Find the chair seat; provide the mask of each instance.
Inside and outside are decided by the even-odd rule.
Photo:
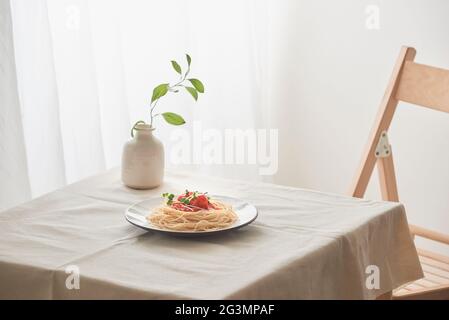
[[[424,274],[424,278],[418,280],[404,285],[393,291],[393,299],[403,300],[408,299],[449,299],[449,258],[426,250],[418,249],[418,254]]]

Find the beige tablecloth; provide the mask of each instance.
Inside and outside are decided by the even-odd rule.
[[[404,208],[399,204],[356,199],[343,196],[268,184],[250,183],[204,177],[176,172],[168,172],[163,186],[155,190],[139,191],[128,189],[121,184],[118,169],[79,182],[7,211],[0,213],[0,298],[30,298],[45,299],[76,298],[176,298],[211,299],[233,298],[288,299],[373,298],[406,282],[420,278],[422,274],[415,248],[408,231]],[[180,192],[187,188],[242,198],[259,208],[259,218],[252,224],[237,231],[210,237],[178,238],[139,229],[124,221],[124,210],[132,203],[166,192]],[[66,286],[66,267],[74,265],[80,270],[80,288],[69,290]],[[366,287],[367,269],[371,264],[379,267],[380,289],[370,289]]]

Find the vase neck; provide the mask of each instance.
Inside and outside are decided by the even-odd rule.
[[[148,138],[153,136],[152,132],[154,131],[154,128],[147,124],[138,124],[140,125],[136,125],[134,129],[135,131],[135,138],[138,139],[142,139]]]

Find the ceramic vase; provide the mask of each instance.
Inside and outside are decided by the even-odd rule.
[[[150,189],[158,186],[163,182],[164,168],[164,148],[162,143],[153,135],[154,128],[147,124],[137,124],[134,129],[134,137],[124,145],[122,157],[122,180],[125,185],[131,188],[138,189]]]

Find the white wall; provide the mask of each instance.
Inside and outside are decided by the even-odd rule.
[[[273,13],[270,40],[272,66],[270,70],[273,86],[270,93],[270,106],[281,110],[276,123],[280,127],[281,147],[280,171],[274,180],[279,183],[342,193],[347,191],[356,168],[401,45],[414,46],[417,50],[416,61],[449,69],[449,2],[442,0],[422,1],[418,0],[370,1],[351,0],[337,1],[293,1],[273,2]],[[449,233],[449,114],[400,103],[389,134],[395,157],[400,199],[405,204],[410,222],[444,232]],[[380,30],[371,30],[365,28],[366,15],[365,10],[368,5],[377,5],[380,10]],[[379,198],[376,170],[366,197]],[[287,143],[292,137],[295,141],[294,146]]]

